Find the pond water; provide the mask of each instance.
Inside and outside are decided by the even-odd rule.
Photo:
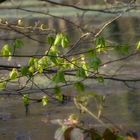
[[[85,114],[79,114],[79,110],[77,110],[72,102],[69,102],[65,104],[57,103],[52,104],[51,102],[47,107],[43,107],[41,103],[32,103],[30,106],[30,112],[28,116],[25,115],[24,106],[22,102],[20,97],[14,97],[0,96],[0,140],[53,140],[54,134],[56,130],[59,126],[55,124],[50,120],[63,119],[67,118],[70,113],[76,113],[80,115],[80,119],[86,121],[86,123],[100,130],[103,127],[95,121],[92,117],[89,117]],[[103,85],[92,84],[92,81],[90,81],[90,86],[88,90],[101,94],[105,94],[106,96],[105,107],[103,113],[106,117],[117,125],[122,129],[122,133],[126,133],[129,129],[137,131],[137,133],[140,133],[140,89],[133,90],[128,88],[122,83],[108,81]],[[139,41],[140,37],[140,20],[139,16],[134,17],[130,17],[127,15],[114,22],[111,26],[105,30],[103,34],[106,38],[118,43],[130,44],[132,47]],[[79,33],[73,30],[70,24],[68,24],[59,20],[41,18],[40,21],[46,23],[51,28],[56,27],[57,31],[64,30],[68,29],[68,33],[74,42],[78,37]],[[24,37],[25,44],[26,47],[19,50],[15,53],[26,54],[37,54],[41,53],[41,54],[45,51],[47,46],[30,40],[30,42]],[[140,56],[139,55],[134,59],[129,59],[129,62],[125,62],[126,67],[122,69],[121,74],[126,74],[126,70],[132,66],[134,68],[127,70],[127,76],[134,77],[140,77],[140,64],[139,60]],[[101,21],[106,21],[109,17],[100,16],[103,18],[101,20],[96,14],[94,19],[92,15],[84,24],[89,23],[91,29],[98,26],[98,24],[102,25]],[[23,65],[27,64],[27,59],[18,59],[12,60],[12,64],[18,64]],[[13,37],[13,33],[8,34],[10,33],[2,31],[1,32],[2,37]],[[35,33],[32,37],[38,38],[43,41],[46,39],[45,36],[38,36],[38,33]],[[35,18],[26,22],[29,24],[33,24],[37,19]],[[0,64],[10,64],[6,60],[1,60]],[[94,104],[89,109],[94,112]],[[112,126],[112,124],[104,120],[107,125]],[[140,83],[136,83],[136,87],[139,88]],[[19,37],[23,37],[22,35],[17,34],[15,35]],[[4,41],[1,41],[1,44],[4,44]],[[94,25],[90,24],[94,21]],[[9,19],[13,22],[14,20]],[[75,18],[73,20],[77,20]]]

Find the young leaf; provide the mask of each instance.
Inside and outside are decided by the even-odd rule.
[[[48,96],[43,96],[42,101],[43,106],[46,106],[48,103]]]
[[[97,81],[100,83],[104,83],[104,78],[102,76],[98,76],[100,77],[97,77]]]
[[[2,82],[1,84],[0,82],[0,90],[2,90],[6,88],[6,82]]]
[[[27,75],[29,71],[28,72],[28,67],[24,66],[21,68],[21,73],[24,77],[25,76]]]
[[[68,36],[64,35],[63,36],[61,40],[61,45],[63,48],[67,48],[69,44],[70,41],[69,40]]]
[[[54,44],[55,38],[51,36],[48,36],[47,40],[49,45],[52,46]]]
[[[56,46],[61,45],[62,35],[63,34],[57,34],[55,38],[54,44],[52,45]]]
[[[28,64],[29,62],[29,66],[35,65],[34,64],[34,58],[32,57],[30,58]]]
[[[11,55],[11,46],[10,48],[9,44],[5,44],[2,49],[1,52],[2,56],[7,56]]]
[[[23,100],[24,105],[29,105],[30,101],[29,96],[28,94],[24,94],[22,98]]]
[[[66,82],[64,75],[65,77],[64,72],[64,71],[61,70],[57,72],[54,76],[52,80],[56,83],[58,83],[62,82],[62,83]]]
[[[94,69],[96,72],[98,70],[101,63],[100,57],[99,59],[96,55],[94,57],[93,55],[90,59],[90,67]]]
[[[7,56],[9,61],[11,60],[11,54],[12,56],[11,49],[11,48],[9,44],[5,44],[2,49],[1,52],[2,56]]]
[[[78,82],[74,84],[74,85],[78,91],[83,92],[85,89],[85,87],[83,83],[82,82]]]
[[[15,68],[13,68],[9,75],[9,76],[11,80],[15,80],[18,76],[19,75],[17,69]]]
[[[140,50],[140,41],[139,41],[136,47],[137,50]]]
[[[86,75],[85,68],[84,70],[81,66],[77,71],[76,76],[84,78],[86,77]]]
[[[127,45],[124,45],[116,46],[116,49],[119,53],[124,54],[128,54],[129,52],[129,50],[130,46],[126,44]]]
[[[96,51],[99,52],[105,51],[106,47],[106,43],[104,38],[102,37],[98,37],[96,40]]]
[[[60,94],[61,92],[61,88],[57,86],[54,88],[54,93],[56,94]]]
[[[24,44],[22,40],[20,39],[16,39],[14,43],[14,48],[21,48]]]

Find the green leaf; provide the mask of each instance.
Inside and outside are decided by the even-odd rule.
[[[97,77],[97,81],[100,83],[104,83],[104,78],[102,76],[98,76],[100,77]]]
[[[28,67],[24,66],[21,68],[21,73],[24,77],[25,76],[27,75],[29,71],[28,72]]]
[[[104,38],[102,37],[98,37],[96,40],[96,51],[98,52],[102,52],[106,50],[106,43]]]
[[[2,49],[1,52],[2,56],[7,56],[11,55],[11,46],[10,48],[9,44],[5,44]]]
[[[121,136],[117,135],[116,138],[116,140],[125,140],[125,138]]]
[[[49,105],[48,104],[48,100],[49,102],[48,96],[43,96],[42,101],[43,106]]]
[[[42,65],[38,65],[37,67],[37,71],[40,73],[43,73],[43,66]]]
[[[2,49],[1,52],[2,56],[8,57],[8,60],[11,60],[11,54],[12,56],[11,49],[11,48],[9,44],[5,44]]]
[[[57,52],[53,51],[49,52],[49,57],[50,61],[54,63],[56,66],[58,63],[58,59],[57,54],[58,56]]]
[[[61,88],[57,86],[54,88],[54,93],[56,94],[60,94],[61,92]]]
[[[18,76],[19,75],[17,69],[15,68],[13,68],[11,72],[10,71],[9,76],[11,80],[15,80]]]
[[[57,34],[53,45],[56,46],[61,45],[62,35],[63,34]]]
[[[1,82],[0,85],[0,90],[2,90],[6,88],[6,82]]]
[[[85,89],[85,87],[83,83],[81,82],[76,82],[74,85],[78,91],[83,92]]]
[[[101,62],[100,58],[95,55],[93,56],[90,58],[89,57],[90,61],[89,59],[90,62],[89,62],[91,69],[92,67],[95,71],[98,70],[101,63]]]
[[[23,47],[24,44],[22,40],[20,39],[16,39],[14,43],[14,48],[19,48]]]
[[[22,98],[23,100],[24,105],[29,105],[30,101],[29,96],[28,94],[24,94]]]
[[[62,83],[66,82],[64,75],[65,77],[64,72],[64,71],[61,70],[59,71],[54,75],[52,80],[56,83],[58,83],[62,82]]]
[[[61,44],[63,48],[67,48],[69,44],[70,41],[69,40],[68,36],[64,35],[63,36],[61,40]]]
[[[43,57],[38,60],[38,64],[42,66],[43,68],[47,68],[48,66],[49,60],[48,62],[48,58],[49,57],[45,56]]]
[[[30,57],[28,64],[29,62],[29,66],[35,65],[34,64],[34,59],[36,59],[32,57],[31,59]]]
[[[48,36],[47,40],[49,45],[52,46],[54,44],[55,38],[51,36]]]
[[[85,70],[85,68],[84,70],[81,66],[77,71],[76,76],[84,78],[87,76]]]
[[[63,101],[63,97],[61,93],[61,88],[57,86],[54,88],[54,93],[57,100],[62,101]]]
[[[33,74],[35,71],[35,70],[34,66],[30,66],[28,69],[28,71],[31,73],[29,74]]]
[[[140,41],[139,41],[136,47],[137,50],[140,50]]]
[[[128,54],[129,52],[129,50],[130,46],[126,44],[127,45],[123,45],[117,46],[115,47],[118,52],[118,53],[123,54]]]

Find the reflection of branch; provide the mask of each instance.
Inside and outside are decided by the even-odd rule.
[[[67,7],[74,8],[74,9],[83,11],[88,12],[98,12],[112,14],[120,13],[124,10],[120,11],[112,11],[108,9],[97,9],[85,8],[76,6],[72,4],[68,4],[60,3],[48,0],[42,0],[40,1],[44,1],[51,4],[59,6]],[[124,7],[128,9],[130,10],[129,6]],[[132,5],[131,9],[133,6],[133,8],[136,7]]]
[[[102,64],[101,66],[107,65],[112,63],[125,60],[129,58],[138,54],[140,54],[140,52],[135,52],[131,54],[121,58],[109,61]]]

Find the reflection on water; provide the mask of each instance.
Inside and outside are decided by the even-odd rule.
[[[60,104],[50,104],[46,107],[42,107],[42,105],[38,103],[31,104],[30,109],[30,115],[26,117],[25,116],[24,107],[20,100],[15,102],[15,99],[11,99],[7,98],[3,99],[1,97],[0,106],[1,113],[0,115],[4,114],[8,114],[10,116],[9,117],[5,119],[1,119],[1,116],[0,119],[0,139],[3,140],[39,140],[39,139],[43,140],[50,139],[48,140],[53,140],[54,133],[58,126],[54,124],[50,123],[50,120],[67,118],[67,117],[71,112],[80,114],[79,113],[79,112],[74,106],[72,103],[65,104],[65,106]],[[121,128],[123,133],[127,132],[130,129],[135,130],[140,133],[140,107],[139,109],[140,104],[139,99],[140,101],[140,96],[139,91],[132,91],[128,92],[119,90],[118,91],[116,90],[114,94],[113,92],[115,91],[110,91],[106,89],[106,94],[108,95],[106,99],[104,113],[105,116],[120,127]],[[84,114],[79,117],[84,120],[91,126],[100,127],[101,127],[94,119]],[[93,108],[89,108],[93,111],[94,111],[94,106]],[[105,121],[108,125],[110,123],[106,121]],[[101,91],[100,88],[98,91],[102,92]],[[41,120],[45,119],[45,121]]]
[[[65,106],[60,104],[50,104],[46,107],[42,107],[42,105],[38,103],[30,104],[30,115],[26,117],[24,111],[24,107],[20,99],[19,101],[15,100],[19,97],[13,97],[13,99],[0,97],[0,140],[53,140],[54,133],[58,126],[50,123],[50,120],[57,119],[63,119],[67,117],[71,112],[74,113],[74,112],[79,113],[79,111],[75,109],[74,105],[71,103],[65,104]],[[129,91],[121,85],[117,86],[113,82],[108,83],[107,87],[102,87],[98,88],[94,87],[98,92],[108,95],[105,104],[104,115],[112,121],[117,124],[123,129],[124,133],[129,129],[133,129],[140,132],[140,98],[140,91]],[[133,48],[133,45],[139,40],[140,36],[140,21],[139,17],[132,17],[126,16],[114,22],[104,31],[103,35],[108,39],[114,42],[119,43],[131,44]],[[16,34],[12,32],[5,32],[5,30],[0,30],[0,38],[4,40],[4,41],[1,41],[1,48],[7,39],[10,44],[12,41],[11,39],[18,36],[23,39],[25,47],[20,50],[16,50],[16,54],[39,54],[37,53],[43,54],[48,46],[44,44],[30,40],[27,41],[27,38],[20,34]],[[37,19],[29,19],[26,21],[28,25],[33,25],[37,21],[44,23],[51,29],[55,27],[57,32],[61,31],[65,31],[69,34],[72,41],[73,42],[78,38],[80,34],[79,30],[75,30],[75,28],[70,24],[64,21],[59,19],[55,20],[52,18],[43,18]],[[90,30],[94,30],[100,25],[104,22],[104,24],[109,17],[102,16],[102,18],[99,16],[90,16],[90,19],[88,16],[83,19],[82,25],[83,27],[88,24]],[[41,41],[46,41],[46,34],[39,34],[39,32],[35,32],[32,34],[31,32],[31,37],[38,39]],[[99,127],[95,121],[91,118],[84,115],[80,118],[86,120],[87,123],[90,123],[90,125],[95,125]],[[13,65],[18,64],[23,65],[28,63],[24,57],[24,59],[20,58],[13,61]],[[0,64],[10,64],[6,60],[1,60]],[[79,18],[70,18],[77,23],[79,22]],[[87,42],[82,42],[82,48],[85,48],[85,44],[87,47]],[[14,18],[10,22],[16,22]],[[46,123],[44,123],[43,119],[47,119]],[[94,111],[94,107],[90,110]]]

